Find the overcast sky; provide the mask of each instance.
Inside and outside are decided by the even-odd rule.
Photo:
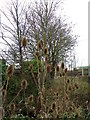
[[[73,29],[74,34],[81,36],[78,39],[78,45],[75,50],[77,65],[77,66],[80,65],[78,66],[83,65],[88,65],[88,1],[90,0],[65,0],[63,5],[64,11],[63,9],[62,15],[63,15],[67,18],[68,22],[71,22],[76,25],[75,26]],[[0,0],[0,7],[3,7],[5,2],[10,0]]]

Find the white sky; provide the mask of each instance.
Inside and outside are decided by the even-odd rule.
[[[64,9],[62,13],[60,14],[65,15],[67,16],[65,17],[69,19],[68,20],[69,24],[71,22],[76,25],[75,26],[73,29],[74,34],[81,36],[78,39],[78,45],[75,50],[76,54],[77,67],[79,65],[88,65],[88,1],[90,0],[65,0],[64,3],[63,7]],[[0,7],[3,7],[5,2],[6,1],[10,1],[8,0],[0,0]]]

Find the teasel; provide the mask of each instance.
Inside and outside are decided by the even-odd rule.
[[[57,98],[59,95],[57,91],[56,94]]]
[[[69,85],[70,80],[68,78],[67,82]]]
[[[33,69],[33,65],[31,63],[30,65],[30,71],[34,70]]]
[[[59,114],[57,114],[56,118],[59,119]]]
[[[69,86],[69,91],[73,90],[72,89],[70,85]]]
[[[63,71],[62,75],[65,76],[65,72]]]
[[[35,56],[38,57],[39,57],[39,52],[37,52],[39,51],[35,52]]]
[[[68,100],[68,96],[66,94],[66,100]]]
[[[71,111],[73,110],[72,106],[68,109]]]
[[[64,62],[62,60],[61,67],[63,70],[64,68]]]
[[[43,48],[43,40],[41,39],[40,41]]]
[[[79,84],[75,83],[75,86],[78,90],[78,85]]]
[[[33,95],[30,95],[28,98],[28,103],[32,102],[33,100]]]
[[[48,63],[46,69],[47,69],[47,73],[50,73],[51,71],[51,67]]]
[[[44,49],[44,55],[46,55],[48,50],[46,46]]]
[[[54,112],[56,108],[56,103],[54,102],[53,101],[51,108]]]
[[[14,70],[14,65],[10,65],[7,69],[6,71],[7,75],[8,76],[12,75]]]
[[[6,94],[6,90],[4,89],[1,90],[2,102],[4,102]]]
[[[40,71],[38,74],[38,79],[40,79]]]
[[[56,68],[56,72],[59,72],[59,66],[57,64]]]
[[[21,84],[21,88],[25,90],[27,86],[27,80],[23,79],[25,80],[22,80]]]
[[[45,58],[45,62],[49,61],[48,60],[48,56],[46,54]]]
[[[64,71],[65,71],[66,74],[67,72],[67,68],[66,67]]]
[[[38,48],[41,49],[42,49],[42,44],[41,39],[38,43]]]
[[[89,102],[88,103],[88,99],[85,103],[86,106],[88,106]]]
[[[26,44],[26,37],[23,37],[22,40],[22,48],[23,46],[25,50]]]
[[[62,74],[60,72],[60,77],[62,77]]]
[[[15,111],[15,104],[13,103],[11,103],[9,107],[12,113],[13,112]]]

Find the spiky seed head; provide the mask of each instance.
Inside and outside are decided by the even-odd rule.
[[[33,67],[32,63],[31,65],[30,63],[30,71],[32,71]]]
[[[37,52],[39,51],[35,52],[35,54],[38,58],[39,56],[39,52]]]
[[[38,79],[40,79],[40,71],[38,74]]]
[[[62,77],[62,74],[60,72],[60,77]]]
[[[46,46],[44,49],[44,54],[46,55],[48,50]]]
[[[89,102],[88,103],[88,99],[85,103],[86,106],[88,106]]]
[[[72,89],[70,85],[69,86],[69,91],[73,90]]]
[[[56,107],[56,105],[54,101],[52,104],[52,110],[54,111]]]
[[[62,75],[65,76],[65,72],[63,71]]]
[[[26,89],[27,85],[27,80],[23,79],[25,80],[22,80],[21,85],[22,89]]]
[[[68,109],[71,111],[74,109],[71,107]]]
[[[64,62],[62,60],[61,67],[63,70],[64,68]]]
[[[68,79],[67,82],[68,83],[71,81]]]
[[[26,45],[26,37],[23,37],[22,40],[22,45],[25,49]]]
[[[42,46],[43,48],[43,40],[40,40]]]
[[[56,94],[57,98],[59,94],[58,93],[57,91]]]
[[[59,72],[59,66],[57,64],[56,68],[56,72]]]
[[[51,67],[48,63],[47,65],[47,73],[50,73],[51,69]]]
[[[42,49],[42,44],[40,40],[38,43],[38,48],[41,49]]]
[[[33,95],[31,95],[28,97],[28,101],[29,103],[33,101]]]
[[[66,94],[66,100],[68,100],[68,96]]]
[[[48,56],[46,54],[45,58],[45,62],[49,61],[48,60]]]
[[[2,88],[1,93],[2,98],[4,98],[6,94],[6,90],[4,88],[3,90]]]
[[[11,112],[15,111],[15,104],[13,103],[11,103],[9,107],[11,111]]]
[[[59,119],[59,114],[57,114],[56,118]]]
[[[65,73],[67,73],[67,68],[65,68]]]
[[[12,75],[14,70],[14,65],[10,65],[7,69],[6,73],[7,73],[8,76]]]
[[[76,82],[75,85],[76,89],[78,89],[78,84]]]

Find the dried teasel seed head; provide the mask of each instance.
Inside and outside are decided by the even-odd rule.
[[[25,80],[22,80],[21,85],[22,89],[26,89],[27,85],[27,80],[23,79]]]
[[[40,71],[38,74],[38,79],[40,79]]]
[[[45,58],[45,62],[49,61],[48,60],[48,56],[46,54]]]
[[[71,107],[68,109],[71,111],[74,109]]]
[[[37,52],[39,51],[35,52],[35,56],[39,57],[39,52]]]
[[[26,45],[26,37],[23,37],[22,40],[22,45],[25,49]]]
[[[45,46],[44,51],[45,56],[46,55],[48,50]]]
[[[59,119],[59,114],[57,114],[56,118]]]
[[[33,95],[31,95],[28,97],[28,101],[29,103],[33,101]]]
[[[51,69],[51,67],[48,63],[46,69],[47,67],[47,73],[50,73]]]
[[[6,73],[7,73],[8,76],[12,75],[14,70],[14,65],[10,65],[7,69]]]
[[[67,82],[68,83],[71,81],[68,79]]]
[[[56,104],[54,103],[56,102],[52,103],[52,110],[54,111],[56,108]]]
[[[68,96],[66,94],[66,100],[68,100]]]
[[[6,90],[4,88],[3,90],[2,88],[1,93],[2,98],[4,98],[6,94]]]
[[[62,74],[60,72],[60,77],[62,77]]]
[[[56,68],[56,72],[59,72],[59,66],[57,64]]]
[[[42,49],[42,46],[41,39],[38,43],[38,48],[41,49]]]
[[[65,72],[63,71],[62,75],[65,76]]]
[[[43,40],[40,40],[42,46],[43,48]]]
[[[62,60],[61,67],[63,70],[64,68],[64,62]]]
[[[32,63],[31,65],[30,63],[30,71],[32,71],[33,67]]]
[[[66,67],[64,71],[65,71],[66,74],[67,72],[67,68]]]
[[[15,104],[13,103],[11,103],[9,107],[12,113],[12,111],[15,111]]]
[[[88,99],[85,103],[86,106],[88,106],[89,102],[88,103]]]
[[[58,93],[57,91],[56,94],[57,98],[59,94]]]
[[[76,82],[75,85],[76,89],[78,89],[78,84]]]
[[[73,90],[72,89],[70,85],[69,87],[69,91]]]

